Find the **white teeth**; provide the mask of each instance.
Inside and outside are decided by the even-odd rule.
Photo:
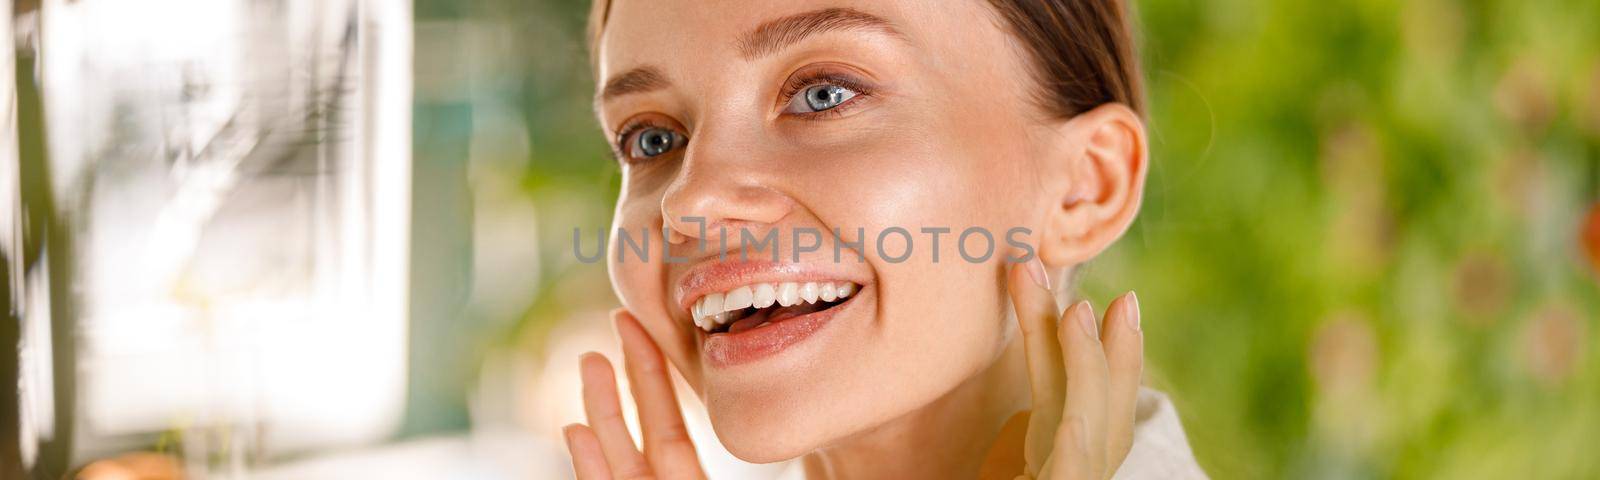
[[[718,314],[724,311],[723,307],[724,303],[724,295],[720,293],[709,294],[704,297],[705,305],[702,306],[701,315],[707,317]]]
[[[776,287],[772,284],[760,284],[754,288],[753,295],[752,306],[756,308],[766,308],[771,306],[776,302],[777,298]]]
[[[837,299],[837,290],[832,283],[820,283],[818,289],[818,295],[820,299],[826,302],[831,302]]]
[[[800,297],[807,303],[815,303],[818,299],[818,285],[814,282],[807,282],[800,287],[799,292]]]
[[[753,307],[759,309],[777,306],[786,307],[805,303],[830,302],[847,298],[856,292],[857,285],[850,282],[784,282],[741,286],[725,292],[707,294],[696,301],[690,308],[695,325],[708,332],[716,330],[718,326],[727,324],[742,310]]]
[[[792,306],[798,304],[800,300],[799,293],[799,284],[792,282],[786,282],[779,285],[777,292],[777,300],[780,305],[785,306]]]
[[[723,311],[736,311],[748,308],[752,305],[753,293],[750,287],[746,286],[737,288],[728,292],[725,297],[724,304],[722,308]]]

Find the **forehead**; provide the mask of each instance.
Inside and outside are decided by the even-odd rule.
[[[990,25],[985,20],[986,6],[979,0],[866,0],[849,1],[828,0],[613,0],[596,46],[598,75],[602,79],[636,66],[690,63],[697,61],[725,62],[740,58],[740,39],[763,23],[787,16],[833,8],[850,9],[888,20],[896,30],[908,37],[919,38],[933,32],[935,39],[972,34],[973,28],[960,28],[962,22]]]

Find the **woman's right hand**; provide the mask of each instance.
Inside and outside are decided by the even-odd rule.
[[[591,352],[580,356],[580,367],[587,424],[572,424],[563,429],[576,477],[580,480],[637,479],[705,479],[677,402],[668,365],[659,349],[636,319],[624,309],[616,309],[612,314],[623,348],[625,366],[640,421],[644,447],[642,452],[636,447],[623,416],[614,371],[609,361],[599,353]]]

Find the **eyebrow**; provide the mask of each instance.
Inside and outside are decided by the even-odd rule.
[[[670,83],[660,70],[652,66],[635,68],[608,80],[603,88],[600,97],[601,101],[608,101],[621,96],[652,91],[666,88]]]
[[[829,32],[851,30],[877,32],[899,37],[902,36],[892,23],[880,17],[849,8],[826,8],[792,15],[765,22],[741,37],[738,43],[739,52],[747,61],[772,54],[811,36]]]
[[[865,31],[882,33],[903,38],[902,34],[888,21],[878,16],[848,8],[826,8],[813,11],[790,15],[762,23],[739,38],[737,45],[740,55],[747,61],[771,55],[812,36],[835,31]],[[667,88],[671,81],[655,66],[642,66],[610,78],[601,90],[598,100],[604,102],[626,95],[644,93]]]

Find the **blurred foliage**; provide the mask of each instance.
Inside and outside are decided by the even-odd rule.
[[[1137,2],[1147,85],[1153,165],[1141,218],[1123,241],[1083,272],[1085,294],[1102,300],[1125,288],[1138,289],[1146,314],[1150,383],[1173,394],[1201,463],[1218,478],[1600,478],[1600,350],[1600,301],[1594,267],[1585,260],[1579,232],[1600,194],[1600,2],[1585,0],[1334,0],[1318,2],[1150,0]],[[514,338],[535,338],[565,312],[612,303],[602,268],[571,259],[571,228],[606,226],[618,178],[588,108],[592,87],[582,40],[586,1],[418,0],[418,23],[459,22],[499,32],[486,38],[504,51],[466,85],[472,98],[451,100],[473,105],[511,105],[527,138],[526,158],[507,159],[523,171],[523,186],[539,205],[544,289]],[[419,86],[431,67],[419,34]]]

